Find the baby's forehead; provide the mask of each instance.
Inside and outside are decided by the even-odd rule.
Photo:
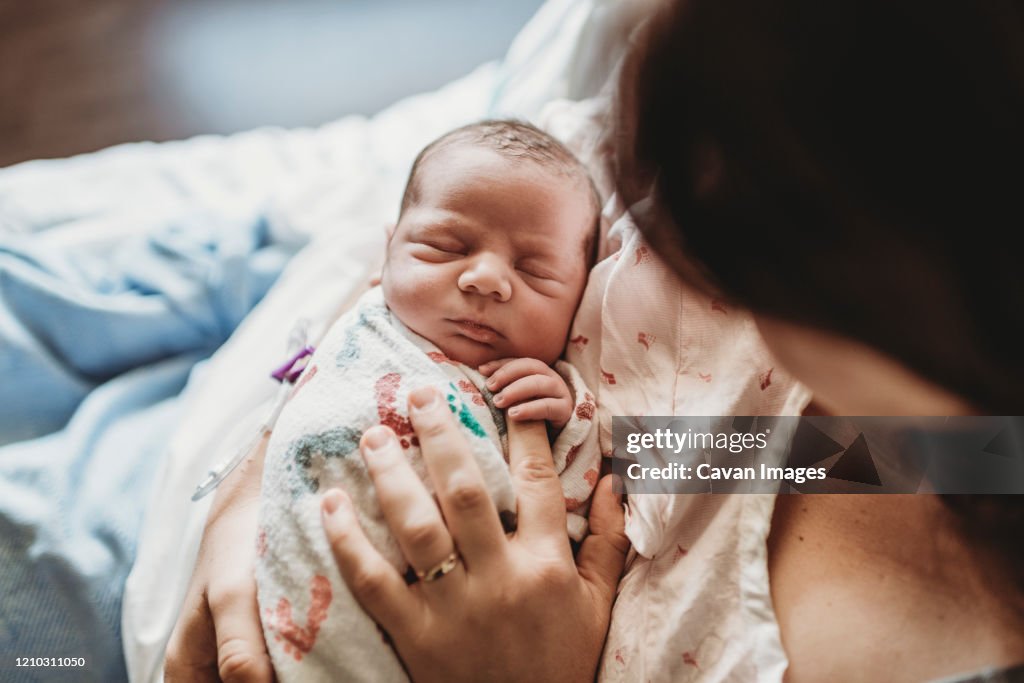
[[[518,184],[524,174],[548,188],[557,188],[557,196],[562,203],[577,202],[584,199],[599,208],[594,188],[586,171],[579,165],[571,166],[546,156],[535,156],[497,149],[482,141],[458,140],[446,144],[444,148],[435,150],[419,163],[410,184],[416,188],[413,193],[416,200],[425,199],[419,190],[425,185],[433,186],[440,178],[444,178],[449,189],[471,183],[477,176],[473,173],[450,175],[453,168],[459,168],[462,162],[482,154],[498,161],[502,167],[490,174],[492,182],[485,192],[479,192],[478,200],[500,199],[508,191]]]
[[[571,184],[578,180],[585,172],[568,164],[564,161],[551,156],[542,148],[520,147],[508,149],[487,140],[463,138],[454,138],[440,143],[422,159],[415,170],[416,175],[440,171],[453,162],[479,154],[486,154],[502,161],[515,168],[528,168],[544,174],[552,179]]]
[[[548,207],[548,216],[552,210],[561,217],[553,231],[559,240],[579,241],[589,255],[600,212],[600,202],[587,170],[572,155],[563,160],[540,148],[534,155],[531,147],[520,145],[513,149],[502,149],[491,140],[458,138],[444,141],[418,160],[409,183],[403,208],[413,210],[417,217],[413,222],[421,227],[432,224],[451,233],[474,228],[464,225],[456,218],[450,221],[441,220],[446,209],[454,203],[464,207],[468,204],[485,209],[512,204],[529,205],[528,197],[535,198]],[[522,221],[512,221],[508,224],[489,224],[488,229],[508,233],[522,229]],[[477,182],[485,176],[488,182]]]

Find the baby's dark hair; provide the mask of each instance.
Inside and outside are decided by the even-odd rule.
[[[588,189],[593,209],[594,223],[583,244],[588,264],[593,264],[596,256],[597,234],[600,222],[601,204],[599,195],[591,177],[585,166],[566,146],[551,135],[531,124],[513,119],[489,119],[469,124],[450,131],[427,145],[416,157],[411,168],[401,202],[400,215],[419,198],[418,172],[426,160],[439,151],[457,144],[466,144],[480,146],[496,152],[510,159],[529,161],[576,181]]]

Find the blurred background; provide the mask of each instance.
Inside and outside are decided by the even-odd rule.
[[[178,139],[202,133],[230,133],[265,125],[314,126],[350,113],[372,114],[404,96],[434,89],[505,53],[513,37],[543,2],[537,0],[0,0],[0,167],[35,158],[63,157],[128,141]]]

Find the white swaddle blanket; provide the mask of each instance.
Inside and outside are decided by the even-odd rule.
[[[260,609],[266,639],[279,681],[405,681],[407,676],[375,623],[358,606],[341,579],[324,535],[320,515],[320,497],[328,488],[341,487],[349,494],[367,537],[401,573],[409,568],[396,541],[389,533],[358,447],[363,431],[380,423],[395,431],[416,473],[429,483],[407,412],[407,392],[429,384],[440,389],[463,428],[506,529],[514,528],[515,497],[507,465],[506,426],[503,412],[492,405],[482,374],[449,359],[432,344],[409,330],[387,310],[380,288],[375,288],[329,330],[295,387],[268,445],[262,492],[256,574]],[[600,461],[593,421],[595,401],[572,366],[561,361],[555,366],[575,394],[576,410],[554,444],[554,458],[566,500],[569,535],[578,541],[586,531],[585,505],[597,481]]]

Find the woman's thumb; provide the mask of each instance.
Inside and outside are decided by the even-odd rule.
[[[613,492],[611,474],[601,479],[596,488],[590,509],[589,520],[590,534],[585,538],[577,555],[577,565],[580,575],[598,589],[610,604],[615,594],[624,566],[630,543],[624,532],[624,512],[619,496]]]

